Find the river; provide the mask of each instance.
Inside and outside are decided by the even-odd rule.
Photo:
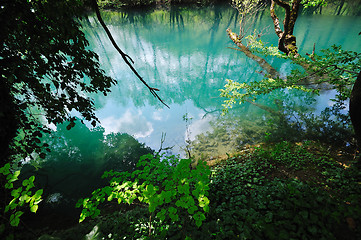
[[[44,200],[46,207],[40,209],[38,214],[48,217],[51,211],[54,224],[61,214],[71,214],[74,221],[78,221],[79,212],[74,212],[74,204],[81,197],[89,196],[93,190],[104,185],[105,181],[100,179],[105,170],[133,170],[140,156],[163,148],[167,154],[179,154],[183,157],[190,153],[193,156],[210,159],[239,151],[245,146],[273,139],[300,140],[299,127],[294,127],[295,120],[302,120],[302,116],[320,115],[325,107],[332,105],[333,92],[324,91],[318,96],[297,91],[276,91],[272,94],[260,97],[254,104],[246,103],[235,106],[226,116],[221,116],[224,100],[220,96],[220,91],[226,83],[226,78],[241,82],[261,80],[260,67],[241,52],[230,48],[236,47],[226,34],[226,28],[237,31],[239,22],[237,11],[229,6],[213,6],[198,8],[173,8],[169,10],[107,11],[101,12],[104,20],[119,45],[135,62],[134,67],[150,86],[158,88],[160,96],[169,108],[154,98],[145,86],[139,81],[112,46],[104,31],[93,15],[82,21],[83,30],[89,42],[89,48],[98,54],[102,68],[118,82],[107,96],[99,94],[90,96],[94,99],[97,114],[102,126],[94,129],[87,125],[77,124],[70,131],[66,130],[66,124],[58,125],[53,133],[44,137],[44,142],[49,143],[51,150],[44,161],[35,161],[25,165],[22,171],[25,178],[36,174],[36,185],[44,189]],[[360,31],[361,17],[320,15],[301,15],[297,21],[295,32],[301,53],[311,53],[315,42],[317,52],[334,44],[342,45],[343,49],[357,51],[361,51]],[[250,29],[263,29],[262,41],[276,46],[277,42],[269,12],[266,10],[259,13]],[[291,72],[292,66],[289,62],[268,57],[267,59],[281,74],[286,75]],[[321,129],[333,126],[325,124],[314,130],[316,136],[337,134],[335,128]],[[280,114],[272,114],[276,109]]]
[[[125,64],[112,45],[94,16],[89,16],[87,21],[83,21],[83,29],[92,49],[100,56],[100,62],[105,72],[118,81],[108,96],[95,95],[96,112],[106,133],[115,132],[128,133],[157,151],[160,147],[162,134],[166,134],[163,147],[174,146],[172,153],[184,155],[186,140],[195,140],[197,135],[214,132],[214,126],[221,113],[223,100],[219,95],[219,89],[223,88],[227,79],[247,82],[262,79],[259,66],[241,52],[231,49],[235,47],[226,34],[227,27],[237,32],[239,21],[237,11],[229,6],[213,6],[194,9],[175,7],[170,10],[126,11],[106,11],[102,13],[104,20],[118,44],[135,62],[134,66],[150,86],[158,88],[160,97],[169,105],[169,109],[160,103],[135,76]],[[361,42],[358,35],[360,31],[361,17],[319,15],[301,15],[297,21],[295,33],[301,53],[311,53],[315,43],[317,52],[334,44],[341,45],[345,50],[361,51]],[[277,46],[277,40],[268,10],[258,14],[251,28],[263,31],[262,41]],[[264,118],[264,111],[245,104],[237,111],[238,118],[248,119],[253,122]],[[313,104],[308,103],[308,107],[318,111],[331,104],[329,98],[330,93],[324,93],[323,97],[318,97]],[[293,67],[290,63],[276,59],[266,58],[284,75],[288,75]],[[233,150],[226,147],[221,154]],[[262,127],[265,122],[257,121]]]

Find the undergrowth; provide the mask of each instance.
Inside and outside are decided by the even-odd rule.
[[[214,234],[214,239],[356,239],[360,238],[361,196],[360,185],[361,173],[351,166],[347,168],[335,159],[327,148],[314,142],[307,142],[296,144],[292,144],[288,142],[282,142],[268,147],[257,147],[250,153],[231,158],[224,163],[217,166],[213,169],[212,181],[210,186],[211,216],[216,216],[207,220],[217,222],[217,230]]]
[[[109,171],[104,177],[111,177],[110,186],[96,191],[91,199],[78,202],[86,209],[83,215],[96,217],[92,220],[86,220],[81,224],[90,224],[94,230],[87,235],[88,239],[233,239],[361,239],[361,171],[353,165],[353,155],[311,141],[299,143],[282,142],[275,144],[252,147],[213,166],[210,173],[204,162],[197,167],[191,167],[191,160],[178,160],[174,157],[163,159],[149,155],[142,158],[139,163],[140,168],[131,175],[120,175]],[[60,232],[53,236],[64,240]],[[109,204],[101,207],[101,202]],[[203,216],[198,219],[195,213]],[[101,215],[98,209],[102,210]]]

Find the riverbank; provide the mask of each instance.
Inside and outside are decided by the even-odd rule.
[[[102,214],[96,218],[62,229],[60,221],[57,227],[50,228],[44,225],[42,229],[35,229],[40,226],[35,222],[31,223],[32,233],[23,228],[15,234],[16,239],[34,239],[34,233],[37,239],[144,239],[167,239],[182,239],[185,233],[189,239],[321,239],[359,239],[361,232],[361,198],[360,187],[361,177],[360,172],[353,164],[355,160],[354,153],[348,152],[343,149],[337,149],[318,142],[305,141],[297,143],[284,142],[267,145],[252,146],[239,153],[224,160],[212,164],[212,173],[209,186],[209,211],[201,227],[196,227],[193,221],[175,224],[168,218],[162,221],[154,215],[149,226],[150,214],[146,205],[142,205],[136,202],[132,204],[119,204],[115,201],[104,203],[101,208]]]
[[[143,1],[139,0],[135,1],[131,0],[122,0],[118,1],[114,0],[101,0],[99,1],[98,2],[99,6],[104,9],[112,9],[112,10],[124,8],[167,8],[172,5],[184,5],[191,6],[193,5],[198,6],[196,5],[201,6],[213,4],[217,4],[221,3],[230,4],[232,0],[147,0]]]
[[[218,4],[232,4],[233,0],[135,0],[99,0],[98,4],[102,9],[109,10],[114,10],[134,8],[159,9],[166,9],[172,6],[204,6]],[[361,6],[358,0],[329,0],[326,5],[322,6],[321,4],[305,9],[301,9],[302,12],[308,14],[340,15],[355,16],[361,16]],[[268,0],[264,0],[265,4],[267,5],[271,2]]]

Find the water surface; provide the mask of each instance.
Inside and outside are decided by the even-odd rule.
[[[116,12],[107,11],[102,13],[105,21],[120,47],[133,58],[137,70],[150,86],[160,89],[159,96],[170,106],[170,110],[154,98],[124,63],[109,41],[104,31],[93,16],[89,16],[87,21],[83,21],[83,29],[90,44],[90,48],[99,54],[101,65],[106,72],[117,80],[118,84],[112,88],[112,92],[107,97],[95,95],[97,114],[106,133],[116,132],[127,133],[154,149],[159,149],[162,133],[167,133],[163,146],[174,146],[172,153],[182,153],[187,139],[194,140],[198,134],[205,134],[213,132],[219,118],[222,108],[223,99],[219,97],[219,89],[223,88],[227,79],[248,82],[262,79],[259,66],[241,52],[228,48],[235,47],[226,34],[227,27],[237,32],[239,22],[237,11],[228,6],[217,6],[193,9],[185,8],[173,8],[168,11],[164,10]],[[358,35],[361,23],[361,17],[312,15],[301,15],[297,21],[295,32],[301,53],[312,52],[313,45],[316,44],[316,51],[337,44],[348,50],[361,51],[361,43]],[[234,128],[234,122],[258,123],[258,135],[265,135],[261,128],[265,123],[266,111],[247,103],[236,108],[237,114],[231,114],[234,118],[228,119],[228,124]],[[277,39],[267,10],[258,15],[252,28],[261,29],[266,33],[261,40],[270,44],[277,45]],[[324,107],[332,104],[329,99],[330,93],[325,93],[324,97],[318,97],[315,103],[308,102],[307,107],[319,112]],[[284,75],[289,74],[292,67],[290,63],[276,59],[266,58]],[[274,99],[261,98],[259,104],[274,106]],[[231,151],[232,146],[221,151]],[[227,143],[227,137],[223,135],[223,140]],[[304,100],[295,100],[300,104]],[[183,118],[187,114],[188,122]],[[295,99],[303,97],[296,95]]]

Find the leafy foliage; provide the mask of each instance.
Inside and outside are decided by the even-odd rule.
[[[327,4],[326,0],[302,0],[301,3],[305,8],[319,6],[326,6]]]
[[[343,101],[349,98],[351,93],[351,87],[354,83],[360,69],[361,54],[351,51],[342,50],[340,46],[334,46],[329,49],[322,50],[322,55],[314,54],[311,59],[299,57],[295,60],[292,56],[292,63],[297,65],[312,66],[305,71],[301,71],[297,68],[293,69],[290,75],[286,79],[280,78],[271,78],[267,77],[260,81],[248,83],[241,83],[234,81],[228,79],[224,89],[221,89],[221,97],[230,98],[224,102],[225,111],[238,101],[240,103],[250,100],[255,100],[260,95],[264,95],[272,92],[277,89],[296,89],[308,92],[319,93],[319,89],[311,87],[326,83],[337,91],[335,102],[345,109]],[[253,51],[268,56],[273,56],[286,59],[291,59],[291,57],[281,53],[274,47],[265,47],[261,40],[257,41],[252,37],[248,37],[251,41],[253,47]]]
[[[284,142],[267,148],[262,147],[256,148],[253,152],[231,158],[226,164],[217,166],[212,175],[210,189],[210,217],[205,225],[213,223],[215,239],[339,239],[339,232],[347,216],[358,220],[360,216],[358,203],[361,199],[355,196],[354,192],[360,192],[357,182],[347,185],[359,178],[359,174],[352,171],[345,170],[329,156],[312,153],[313,148],[323,152],[322,147],[312,142],[307,142],[303,145],[296,145]],[[344,191],[340,192],[340,186],[334,183],[342,184],[341,178],[345,179]],[[310,176],[302,177],[305,173],[314,173],[315,179]],[[353,199],[350,205],[343,203],[348,199]],[[343,176],[336,180],[334,176]],[[328,191],[323,187],[328,186]],[[295,176],[299,177],[298,181]]]
[[[14,145],[14,151],[24,157],[35,151],[40,154],[43,146],[38,139],[41,135],[40,130],[46,130],[45,124],[57,124],[67,120],[71,121],[67,128],[73,127],[75,118],[71,117],[70,111],[78,111],[86,121],[90,121],[95,127],[97,120],[94,114],[93,101],[88,97],[88,93],[101,92],[106,95],[112,85],[115,81],[105,75],[104,71],[99,68],[98,57],[95,53],[87,49],[88,43],[76,18],[82,16],[84,6],[82,1],[57,1],[53,0],[47,1],[9,1],[1,2],[0,16],[4,23],[1,27],[2,36],[0,53],[1,59],[1,81],[6,87],[7,94],[11,95],[17,115],[9,116],[9,120],[16,121],[21,134]],[[39,122],[40,118],[43,122]]]
[[[41,141],[43,134],[49,132],[48,124],[58,124],[69,120],[67,130],[75,126],[75,119],[71,113],[79,112],[83,120],[90,121],[94,127],[98,121],[94,111],[93,100],[89,97],[90,93],[102,92],[105,96],[116,81],[106,75],[100,68],[97,54],[88,49],[88,44],[78,19],[83,16],[85,0],[67,0],[63,1],[51,0],[37,0],[33,1],[13,0],[1,1],[0,8],[1,31],[0,44],[0,87],[1,91],[0,126],[1,137],[0,146],[0,160],[4,163],[22,159],[44,159],[49,150],[49,144]],[[14,199],[23,199],[28,196],[25,201],[33,205],[28,187],[33,185],[27,185],[26,190],[19,188],[15,194]],[[37,205],[31,206],[35,213]],[[19,214],[11,220],[18,219]],[[18,198],[21,193],[26,194]],[[23,204],[21,200],[18,204]]]
[[[15,227],[19,225],[21,216],[24,212],[20,210],[26,205],[30,206],[29,207],[31,212],[36,213],[38,209],[38,204],[42,201],[41,197],[43,193],[42,189],[37,190],[33,195],[31,189],[35,187],[34,182],[35,178],[36,177],[32,176],[27,179],[23,180],[21,186],[17,188],[13,185],[18,182],[18,177],[20,174],[20,170],[15,171],[11,173],[11,167],[9,162],[0,169],[0,173],[6,176],[6,180],[5,189],[11,190],[11,194],[12,198],[13,198],[5,208],[4,213],[10,213],[10,225]]]
[[[127,172],[118,172],[110,171],[104,173],[103,177],[112,177],[110,181],[110,186],[95,190],[92,197],[79,200],[77,206],[83,208],[80,218],[80,223],[87,217],[96,217],[101,213],[97,206],[102,202],[115,200],[119,203],[133,204],[135,202],[145,203],[148,207],[149,213],[157,218],[164,224],[173,224],[180,222],[183,226],[189,224],[189,216],[192,216],[194,222],[197,227],[201,226],[203,221],[206,219],[205,215],[209,210],[208,188],[210,171],[204,162],[200,162],[195,169],[191,168],[191,159],[182,159],[178,161],[174,156],[168,157],[154,156],[149,154],[140,158],[137,167],[140,168],[131,174]]]

